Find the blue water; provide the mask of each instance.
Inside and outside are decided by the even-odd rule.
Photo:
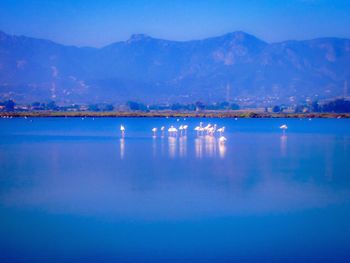
[[[350,262],[350,120],[340,119],[204,119],[142,118],[43,118],[29,119],[0,119],[0,262]],[[226,127],[226,145],[218,144],[217,138],[197,137],[193,129],[200,121]],[[157,137],[152,139],[152,127],[189,124],[188,135],[180,138]],[[125,138],[121,140],[119,128],[122,123],[126,128]],[[284,136],[279,128],[280,124],[288,124],[288,130]]]

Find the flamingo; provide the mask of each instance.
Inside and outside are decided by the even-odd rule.
[[[279,127],[279,128],[283,130],[283,134],[285,134],[285,132],[288,128],[289,127],[285,124],[284,124]]]
[[[217,129],[217,125],[215,124],[214,123],[214,127],[213,127],[211,136],[213,136]]]
[[[122,124],[120,127],[120,130],[121,132],[123,139],[125,135],[125,128]]]
[[[214,133],[216,129],[216,125],[215,125],[213,126],[212,126],[207,129],[207,133],[209,136],[213,136]]]
[[[183,125],[183,129],[186,136],[187,134],[188,125]]]
[[[176,137],[177,135],[178,129],[174,127],[173,126],[173,131],[175,135]]]
[[[173,126],[172,126],[169,128],[168,129],[169,136],[172,136],[173,128]]]
[[[156,137],[157,128],[152,128],[153,136],[154,137]]]
[[[164,135],[165,127],[163,126],[161,127],[162,137],[164,137]]]
[[[211,124],[210,123],[202,129],[204,129],[204,132],[205,130],[208,136],[208,131],[211,127]]]
[[[179,129],[180,133],[180,136],[182,136],[183,129],[183,125],[180,125]]]
[[[196,126],[194,130],[197,132],[197,136],[198,136],[201,129],[201,127],[200,126]]]
[[[224,133],[225,129],[225,128],[226,127],[222,127],[218,129],[217,128],[217,132],[218,132],[221,137],[223,133]]]
[[[219,140],[219,144],[225,144],[226,140],[227,141],[226,137],[222,136],[220,136]]]
[[[200,132],[200,135],[203,135],[203,132],[204,132],[204,128],[203,128],[203,122],[201,122],[199,123],[199,132]],[[201,133],[202,133],[202,134]]]
[[[176,135],[178,130],[173,126],[171,126],[168,130],[170,136]]]
[[[207,127],[203,127],[203,123],[201,122],[200,121],[200,125],[195,127],[195,129],[193,130],[197,131],[197,136],[199,135],[203,136],[201,135],[204,135],[204,132],[206,128]]]

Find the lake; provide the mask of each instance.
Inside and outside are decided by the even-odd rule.
[[[232,119],[120,118],[15,118],[0,120],[0,262],[350,262],[350,119]],[[198,136],[194,129],[201,122],[225,126],[226,144],[219,144],[218,137]],[[190,126],[186,136],[169,137],[158,130],[157,137],[152,137],[152,128],[173,125],[177,127],[183,124]],[[121,138],[120,127],[122,123],[126,129],[125,138]],[[284,135],[279,126],[287,123],[288,129]]]

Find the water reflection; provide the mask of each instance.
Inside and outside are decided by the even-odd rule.
[[[152,143],[152,151],[153,157],[155,157],[157,152],[157,141],[156,136],[153,136]]]
[[[124,159],[125,149],[125,140],[126,139],[122,138],[120,140],[120,158],[123,159]]]
[[[187,136],[181,136],[179,139],[179,156],[182,157],[186,157],[187,153]]]
[[[189,131],[187,137],[149,139],[149,130],[119,140],[114,137],[106,137],[101,127],[114,127],[115,119],[102,119],[92,123],[88,132],[97,134],[93,138],[86,135],[79,125],[73,130],[80,137],[42,136],[61,128],[62,132],[72,132],[72,125],[60,126],[60,120],[37,119],[39,130],[31,132],[19,119],[0,130],[0,170],[1,188],[0,195],[1,233],[10,231],[11,235],[0,244],[0,251],[9,251],[15,255],[15,251],[33,251],[34,259],[21,258],[17,261],[34,262],[43,257],[41,247],[51,239],[62,240],[49,251],[49,255],[58,255],[67,250],[65,231],[52,231],[52,224],[61,229],[75,229],[67,249],[74,256],[105,244],[97,253],[104,253],[119,260],[119,244],[128,253],[139,251],[140,259],[165,251],[176,254],[180,251],[211,251],[217,247],[209,261],[215,261],[219,254],[233,262],[227,255],[233,251],[243,255],[249,251],[261,251],[260,258],[279,249],[287,256],[316,242],[318,246],[306,256],[320,258],[323,251],[329,252],[329,239],[333,247],[346,251],[345,237],[350,236],[350,229],[346,227],[350,210],[350,165],[350,149],[349,122],[341,125],[329,120],[312,120],[319,132],[306,127],[295,133],[289,132],[288,137],[276,132],[266,133],[266,126],[273,126],[276,120],[246,120],[248,132],[234,133],[225,144],[220,144],[217,137],[196,136]],[[129,126],[145,126],[142,119],[128,119],[125,123]],[[261,237],[269,236],[272,245],[261,250]],[[168,237],[168,229],[179,229],[179,238]],[[305,244],[298,244],[295,231],[302,231]],[[35,133],[35,139],[31,136],[13,136],[13,134]],[[153,232],[155,238],[143,240]],[[336,126],[336,131],[328,132],[332,125]],[[203,239],[203,229],[210,240]],[[228,120],[222,120],[227,125],[234,125]],[[159,122],[148,118],[147,122]],[[310,222],[319,222],[314,227]],[[39,232],[49,234],[37,236]],[[151,251],[146,256],[144,251]],[[164,259],[171,256],[164,254]],[[306,260],[289,260],[295,262]],[[152,123],[148,127],[157,125]],[[150,151],[156,155],[155,159]],[[27,229],[36,231],[22,231]],[[237,233],[241,234],[237,240]]]
[[[166,146],[165,140],[163,135],[161,138],[161,146],[160,144],[161,151],[161,155],[164,156],[165,154],[165,144]]]
[[[205,143],[206,155],[210,157],[212,157],[216,155],[216,150],[217,142],[215,137],[207,135],[206,137],[205,135]]]
[[[216,137],[207,135],[205,136],[199,136],[195,138],[195,154],[196,158],[202,158],[204,155],[208,157],[216,157],[218,154],[220,158],[224,158],[226,154],[226,147],[225,143],[219,143],[218,139]]]
[[[226,145],[223,143],[219,143],[219,154],[220,158],[223,158],[221,159],[225,158],[226,152]]]
[[[283,134],[280,138],[280,146],[281,156],[284,157],[286,156],[287,148],[287,135]]]
[[[194,142],[195,158],[210,157],[214,158],[217,157],[224,158],[226,154],[226,144],[220,143],[216,137],[210,136],[201,136],[189,141],[187,136],[169,136],[166,143],[166,138],[159,138],[153,137],[151,144],[149,149],[152,151],[152,156],[156,157],[158,154],[163,157],[168,149],[168,156],[171,158],[179,157],[182,158],[188,158],[188,143],[193,144]],[[125,153],[125,140],[126,139],[122,138],[119,140],[120,144],[120,159],[124,159]]]
[[[176,154],[176,150],[177,146],[176,144],[177,142],[177,138],[172,136],[169,136],[168,139],[168,144],[169,154],[170,158],[175,158]]]
[[[195,140],[195,154],[197,158],[202,158],[203,154],[203,138],[201,137],[197,137]]]

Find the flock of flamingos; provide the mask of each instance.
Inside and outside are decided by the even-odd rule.
[[[225,131],[225,127],[217,128],[217,124],[211,125],[210,123],[204,127],[202,122],[200,122],[199,126],[195,126],[194,130],[197,134],[197,136],[205,136],[203,135],[214,137],[216,133],[220,136],[218,140],[219,144],[224,144],[227,140],[225,136],[222,135]],[[185,136],[187,135],[188,125],[181,125],[177,128],[172,125],[168,128],[167,132],[169,137]],[[121,124],[120,129],[122,138],[126,137],[125,136],[125,126]],[[284,134],[288,127],[286,124],[284,124],[280,126],[280,128]],[[152,128],[153,137],[157,137],[158,128],[154,127],[155,128]],[[160,128],[161,134],[164,138],[166,129],[164,125]]]

